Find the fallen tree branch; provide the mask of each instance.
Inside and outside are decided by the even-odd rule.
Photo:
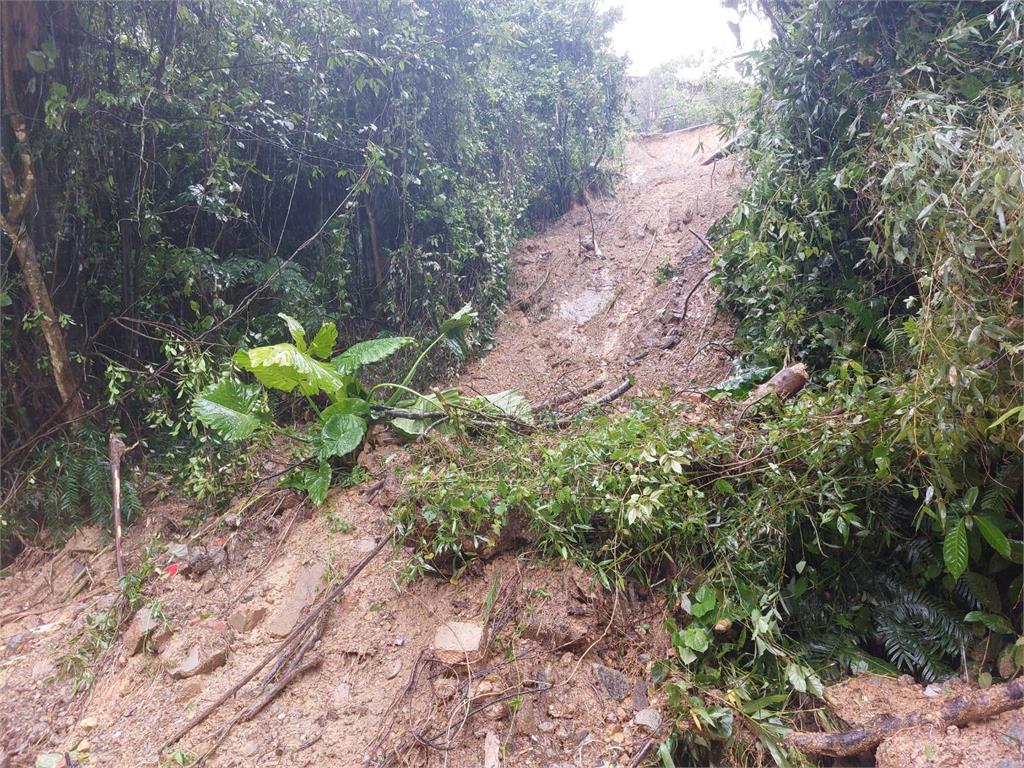
[[[559,417],[554,422],[554,426],[559,427],[569,423],[580,413],[588,407],[603,405],[611,402],[625,394],[633,385],[634,381],[632,376],[628,376],[616,387],[600,397],[585,406],[575,413]]]
[[[785,738],[785,742],[806,754],[836,757],[848,757],[868,752],[899,731],[918,726],[932,725],[943,730],[951,726],[961,726],[1024,706],[1024,680],[1019,679],[1011,682],[957,696],[946,701],[938,711],[915,712],[900,716],[888,714],[876,717],[867,726],[836,733],[790,732]]]
[[[241,679],[172,735],[162,746],[161,751],[173,745],[204,721],[225,702],[236,694],[278,656],[293,646],[297,639],[304,634],[309,627],[315,623],[323,612],[355,579],[368,564],[395,538],[397,531],[393,528],[376,546],[354,565],[345,578],[324,594],[305,616],[281,642],[274,650],[269,653]]]

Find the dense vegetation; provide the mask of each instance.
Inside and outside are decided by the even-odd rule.
[[[471,300],[479,313],[477,332],[485,337],[506,294],[506,249],[523,228],[565,210],[578,190],[603,183],[622,123],[623,63],[609,52],[606,36],[615,16],[598,11],[594,0],[520,0],[496,4],[475,0],[301,2],[174,0],[163,3],[14,3],[4,9],[4,246],[7,253],[0,274],[3,487],[0,532],[14,524],[105,505],[74,468],[96,463],[108,427],[148,441],[150,459],[173,467],[189,492],[215,494],[236,452],[219,448],[190,415],[192,397],[218,378],[233,349],[277,338],[281,310],[308,326],[337,323],[340,343],[386,334],[431,335],[452,312]],[[72,432],[85,457],[68,463],[65,437]],[[70,471],[72,491],[56,491],[51,480]],[[208,441],[202,452],[191,450],[195,439]]]
[[[743,354],[735,380],[706,394],[726,404],[775,367],[803,360],[813,372],[811,385],[790,405],[764,403],[709,419],[684,403],[636,402],[632,411],[541,438],[507,433],[482,446],[435,445],[409,480],[413,491],[400,519],[420,546],[422,568],[459,567],[510,524],[529,532],[541,551],[587,564],[610,587],[632,578],[669,593],[676,658],[656,667],[684,725],[662,748],[663,761],[786,761],[777,729],[788,711],[810,703],[826,677],[867,668],[904,671],[929,681],[960,671],[982,685],[1019,674],[1024,662],[1021,621],[1024,526],[1021,515],[1024,390],[1020,307],[1024,232],[1024,16],[1018,3],[818,3],[764,2],[776,30],[772,45],[750,58],[757,81],[753,107],[735,129],[751,179],[733,216],[719,224],[715,272],[723,306],[738,317]]]

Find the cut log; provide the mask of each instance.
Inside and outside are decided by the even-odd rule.
[[[767,382],[758,388],[755,397],[759,399],[769,394],[776,394],[781,400],[785,400],[798,392],[808,382],[810,377],[805,365],[801,362],[796,365],[784,368],[779,371]]]
[[[918,726],[932,725],[943,730],[953,725],[961,726],[987,718],[1024,705],[1024,680],[1019,679],[1008,683],[970,692],[950,699],[938,710],[911,713],[903,716],[883,715],[877,717],[863,727],[837,733],[791,732],[785,738],[786,743],[809,755],[820,755],[832,757],[849,757],[873,750],[886,739],[899,731]]]

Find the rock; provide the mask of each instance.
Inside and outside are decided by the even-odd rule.
[[[432,648],[438,659],[446,663],[456,663],[468,660],[474,661],[478,660],[483,631],[482,627],[477,623],[452,621],[440,625],[435,632]]]
[[[165,552],[172,560],[179,561],[185,561],[189,555],[189,547],[183,543],[172,542],[166,545]]]
[[[556,730],[556,724],[552,721],[546,720],[539,723],[537,727],[541,732],[546,733],[550,733]]]
[[[123,636],[122,642],[125,653],[129,656],[133,656],[143,650],[146,639],[152,632],[160,627],[161,623],[152,616],[149,608],[145,607],[138,610],[130,623]]]
[[[642,710],[649,707],[649,700],[646,683],[643,679],[639,679],[635,682],[632,694],[632,702],[634,710]]]
[[[617,701],[622,701],[631,693],[632,687],[628,678],[621,672],[605,665],[594,663],[593,668],[596,676],[606,692],[611,698]]]
[[[80,753],[84,753],[90,750],[91,745],[88,739],[84,738],[79,741],[76,747],[76,751]]]
[[[398,675],[402,668],[402,662],[399,658],[390,666],[386,673],[386,679],[390,680],[394,678]]]
[[[236,633],[242,633],[248,632],[255,628],[266,616],[266,609],[261,607],[254,609],[244,609],[234,612],[228,619],[227,623]]]
[[[212,546],[208,547],[197,547],[190,550],[188,561],[188,571],[192,577],[200,576],[215,568],[219,567],[226,562],[226,549],[222,546]]]
[[[78,725],[78,728],[84,732],[88,732],[96,728],[98,724],[97,718],[93,717],[86,717],[81,720]]]
[[[212,650],[208,649],[197,643],[191,647],[179,664],[170,670],[170,676],[174,679],[183,679],[211,672],[226,663],[227,657],[227,647]]]
[[[306,610],[314,601],[320,589],[325,569],[323,563],[315,563],[300,570],[297,576],[295,585],[291,593],[287,596],[270,621],[267,632],[276,637],[284,637],[288,635]]]
[[[35,763],[35,768],[65,768],[66,764],[64,753],[42,753],[37,756]],[[71,765],[78,764],[79,756],[77,752],[68,752],[67,754],[71,761]]]
[[[496,734],[491,731],[487,731],[484,741],[484,747],[483,768],[500,768],[501,764],[500,757],[500,742]]]
[[[651,708],[645,708],[636,713],[633,722],[637,725],[647,729],[651,733],[656,733],[661,724],[661,716],[658,710]]]

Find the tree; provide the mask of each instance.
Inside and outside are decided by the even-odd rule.
[[[48,350],[53,377],[67,418],[78,423],[84,416],[84,407],[59,320],[41,270],[34,240],[30,228],[30,204],[34,201],[36,182],[25,118],[19,110],[17,95],[25,87],[19,88],[19,82],[32,77],[27,68],[30,54],[40,47],[41,6],[36,2],[6,4],[2,12],[3,56],[2,63],[4,107],[13,137],[17,168],[5,152],[0,152],[0,174],[7,203],[6,211],[0,214],[0,226],[11,242],[13,252],[17,256],[25,286],[33,307],[40,316],[40,328]]]

